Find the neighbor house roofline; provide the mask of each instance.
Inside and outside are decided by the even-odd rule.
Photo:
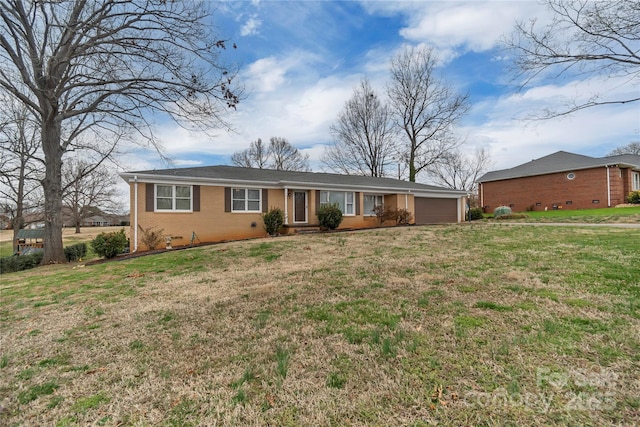
[[[488,172],[475,182],[481,183],[537,176],[559,173],[591,169],[595,168],[618,167],[640,170],[640,156],[630,155],[612,156],[600,158],[594,158],[561,151],[549,155],[517,166],[513,168]],[[637,158],[637,162],[633,161]]]

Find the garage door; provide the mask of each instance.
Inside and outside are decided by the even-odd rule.
[[[457,199],[431,198],[415,197],[415,220],[416,224],[457,223],[458,219],[457,206]]]

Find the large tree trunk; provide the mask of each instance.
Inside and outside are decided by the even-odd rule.
[[[42,264],[61,263],[65,262],[62,239],[62,160],[63,150],[60,143],[61,133],[60,122],[55,118],[48,120],[43,120],[42,129],[42,143],[46,164],[45,177],[42,182],[44,193],[44,221],[45,225],[44,254]]]

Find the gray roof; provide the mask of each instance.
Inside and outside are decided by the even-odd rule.
[[[549,155],[520,165],[513,168],[493,171],[487,173],[477,180],[478,183],[525,177],[572,171],[606,166],[619,165],[636,169],[640,169],[640,156],[629,154],[597,158],[561,151]]]
[[[162,179],[194,180],[206,183],[251,183],[267,185],[278,187],[301,185],[305,185],[311,188],[336,187],[366,188],[370,191],[376,188],[383,190],[395,190],[409,192],[436,192],[453,193],[463,195],[467,192],[457,190],[453,190],[436,186],[387,178],[312,172],[283,171],[267,169],[244,168],[240,167],[219,165],[213,166],[126,172],[119,175],[126,180],[130,180],[136,177],[142,182],[149,182],[155,177]]]

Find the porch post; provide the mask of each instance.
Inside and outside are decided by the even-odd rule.
[[[284,225],[288,225],[288,189],[286,186],[284,189]]]

